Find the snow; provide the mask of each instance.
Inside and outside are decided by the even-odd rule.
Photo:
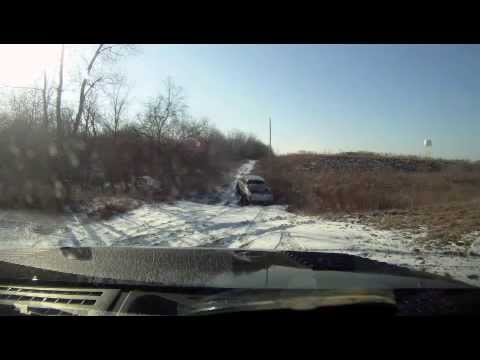
[[[480,232],[478,231],[470,234],[463,239],[464,241],[471,242],[471,244],[468,250],[468,254],[471,255],[476,256],[480,256]]]
[[[454,278],[479,286],[480,280],[474,277],[480,273],[480,234],[473,234],[472,244],[466,254],[460,255],[458,247],[432,251],[421,248],[416,240],[425,234],[413,234],[406,231],[393,231],[377,230],[361,224],[325,220],[319,217],[296,215],[288,212],[284,206],[239,206],[235,189],[236,179],[253,171],[256,161],[247,161],[233,176],[233,181],[211,200],[207,197],[193,201],[182,200],[171,204],[165,203],[147,204],[135,210],[104,221],[92,220],[85,215],[55,215],[38,212],[16,211],[0,211],[0,247],[112,246],[175,247],[219,247],[252,249],[317,251],[346,253],[442,275],[448,274]]]

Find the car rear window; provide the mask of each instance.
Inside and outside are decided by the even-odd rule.
[[[271,190],[266,187],[261,187],[259,188],[255,188],[251,189],[251,192],[255,194],[255,193],[258,194],[269,194]]]
[[[250,180],[249,179],[248,184],[255,185],[253,184],[258,185],[264,184],[264,181],[260,180]]]

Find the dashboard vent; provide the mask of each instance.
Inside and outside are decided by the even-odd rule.
[[[110,307],[120,291],[113,289],[96,289],[74,288],[57,288],[35,287],[29,287],[6,285],[1,284],[0,287],[0,304],[5,304],[10,305],[14,304],[25,305],[32,309],[35,308],[37,313],[52,314],[60,314],[62,310],[69,311],[75,311],[80,314],[86,311],[96,310],[101,311],[107,311]],[[41,311],[47,307],[50,311],[45,310]]]

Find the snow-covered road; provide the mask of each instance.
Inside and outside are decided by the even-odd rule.
[[[480,286],[480,256],[475,256],[476,249],[465,256],[453,255],[453,248],[431,251],[427,251],[419,246],[415,239],[423,235],[405,232],[376,230],[356,223],[327,221],[319,217],[300,216],[287,212],[285,206],[239,206],[235,190],[235,179],[252,171],[255,161],[249,161],[238,169],[231,184],[225,187],[223,192],[215,196],[215,205],[207,198],[195,201],[179,201],[172,204],[162,203],[145,205],[135,210],[104,221],[95,221],[79,215],[55,216],[35,212],[15,211],[0,211],[0,247],[100,246],[220,247],[257,249],[298,250],[342,252],[440,274],[447,273],[454,278]]]

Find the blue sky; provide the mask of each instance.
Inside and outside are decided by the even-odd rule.
[[[366,150],[395,153],[422,154],[424,137],[432,137],[434,155],[442,157],[480,159],[480,110],[480,47],[468,45],[212,45],[142,45],[140,54],[125,61],[124,67],[130,79],[134,81],[133,95],[138,100],[160,91],[164,79],[168,76],[185,89],[191,113],[196,116],[206,116],[222,130],[240,129],[254,133],[263,140],[268,141],[268,116],[272,117],[274,149],[280,152],[291,152],[299,150],[326,151]]]
[[[139,54],[127,58],[120,65],[132,83],[132,114],[139,110],[143,101],[162,91],[164,80],[169,76],[184,89],[191,114],[197,117],[207,116],[221,130],[241,129],[255,134],[264,141],[268,141],[268,117],[272,117],[274,150],[282,153],[305,150],[333,152],[337,151],[366,150],[392,153],[423,154],[423,138],[432,137],[434,157],[480,159],[480,75],[480,46],[471,45],[141,45]],[[28,84],[41,73],[47,64],[57,64],[59,45],[12,46],[2,45],[0,49],[0,84],[21,85]]]

